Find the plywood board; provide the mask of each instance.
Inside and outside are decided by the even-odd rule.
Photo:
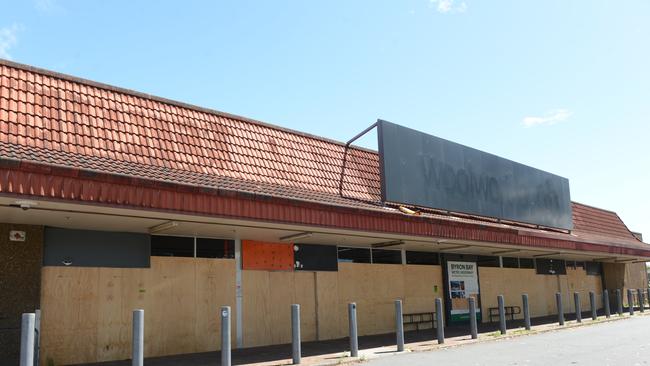
[[[152,257],[151,268],[143,269],[90,268],[74,267],[44,267],[42,273],[42,365],[50,359],[56,364],[85,363],[126,358],[130,357],[132,310],[145,309],[145,357],[150,357],[191,352],[201,352],[214,350],[219,346],[218,309],[223,305],[234,306],[234,260]]]

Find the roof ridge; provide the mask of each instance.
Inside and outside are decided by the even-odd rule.
[[[234,119],[239,121],[253,124],[321,141],[345,147],[347,143],[336,140],[285,127],[239,115],[230,113],[185,102],[175,100],[122,87],[96,81],[67,74],[47,69],[0,58],[0,65],[20,69],[25,71],[32,72],[51,77],[82,84],[89,86],[159,102],[204,113],[213,114],[221,117]],[[354,149],[371,153],[378,154],[376,150],[354,145],[349,146]]]

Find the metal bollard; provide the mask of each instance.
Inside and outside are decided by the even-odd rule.
[[[143,366],[144,346],[144,310],[139,309],[133,310],[132,321],[132,366]]]
[[[500,334],[506,334],[506,321],[505,316],[504,299],[503,295],[498,295],[498,299],[497,297],[498,303],[499,316],[500,324]]]
[[[631,289],[628,289],[627,292],[628,299],[629,315],[632,316],[634,315],[634,304],[633,293]]]
[[[351,357],[358,357],[358,345],[357,326],[356,307],[356,303],[349,303],[348,306],[349,328],[350,344],[350,353]]]
[[[558,322],[560,326],[564,326],[564,316],[562,298],[562,294],[558,291],[556,294],[556,302],[558,314]]]
[[[222,306],[221,309],[221,366],[231,366],[231,323],[230,318],[231,314],[231,310],[230,306]]]
[[[531,327],[531,322],[529,308],[529,303],[528,294],[524,294],[522,295],[523,315],[524,313],[525,329],[530,331]]]
[[[574,292],[574,296],[575,312],[576,320],[577,324],[582,322],[581,303],[580,299],[580,295],[578,292]]]
[[[616,289],[617,305],[617,312],[619,316],[622,316],[623,310],[622,300],[621,291],[620,289]]]
[[[606,318],[610,318],[611,315],[608,290],[605,289],[603,292],[603,304],[606,317]]]
[[[300,304],[292,304],[291,307],[292,331],[292,358],[293,364],[301,364],[301,345],[300,312]]]
[[[397,351],[400,352],[404,351],[404,336],[403,319],[402,300],[395,300],[395,311],[396,333],[396,339]]]
[[[597,320],[597,313],[595,297],[595,293],[592,291],[590,291],[589,294],[590,304],[591,310],[592,320]]]
[[[477,330],[476,307],[476,305],[475,300],[472,296],[468,298],[469,306],[469,315],[471,339],[477,339],[478,335]]]
[[[34,366],[36,366],[40,365],[40,349],[41,317],[41,310],[36,308],[35,313],[35,337],[34,344],[35,342],[34,361]]]
[[[21,336],[20,361],[20,366],[33,366],[34,360],[34,342],[35,320],[35,313],[22,313]]]
[[[644,294],[642,290],[640,289],[637,290],[638,296],[638,301],[640,309],[639,309],[642,314],[644,311]]]
[[[435,299],[436,313],[436,328],[437,340],[438,344],[440,344],[444,343],[444,321],[443,316],[442,301],[439,297]]]

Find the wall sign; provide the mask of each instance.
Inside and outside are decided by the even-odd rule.
[[[25,242],[26,240],[26,233],[25,231],[11,230],[9,234],[9,239],[10,241],[19,242]]]
[[[468,298],[471,297],[475,298],[477,309],[477,322],[481,319],[480,307],[478,302],[479,290],[479,286],[477,268],[476,262],[469,262],[447,261],[449,296],[451,300],[451,322],[464,321],[469,321],[469,309]]]
[[[380,120],[378,126],[378,141],[380,161],[382,199],[387,202],[411,204],[418,206],[472,214],[571,230],[573,226],[568,179],[506,159],[392,123]]]

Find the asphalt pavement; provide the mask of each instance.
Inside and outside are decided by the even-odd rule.
[[[364,364],[371,366],[394,365],[425,366],[435,365],[474,366],[538,365],[650,365],[650,317],[644,316],[617,321],[595,324],[581,327],[550,332],[536,335],[524,336],[443,349],[426,352],[417,352],[375,359]]]

